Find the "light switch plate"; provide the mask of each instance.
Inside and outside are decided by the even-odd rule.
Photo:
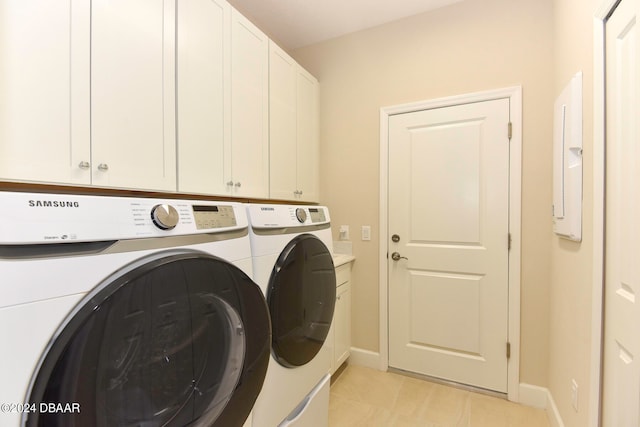
[[[365,225],[366,226],[362,226],[362,241],[370,241],[371,239],[371,226]]]

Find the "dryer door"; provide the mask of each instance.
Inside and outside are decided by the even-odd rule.
[[[270,342],[270,325],[267,307],[261,291],[241,270],[226,261],[200,252],[181,250],[171,250],[140,259],[105,280],[79,303],[58,331],[47,350],[31,383],[28,401],[54,403],[48,410],[25,414],[23,420],[27,426],[182,426],[191,425],[214,426],[241,426],[250,412],[264,380],[268,363]]]
[[[290,241],[278,258],[270,277],[267,296],[272,325],[272,350],[274,358],[282,365],[291,368],[303,365],[311,361],[320,350],[328,334],[334,312],[336,295],[336,284],[335,271],[331,254],[322,241],[311,234],[303,234]]]

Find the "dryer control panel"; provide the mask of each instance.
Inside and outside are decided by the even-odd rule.
[[[250,204],[247,209],[251,224],[253,228],[270,228],[268,229],[328,225],[330,224],[330,220],[328,208],[324,206],[307,206],[285,205],[266,205]]]
[[[234,202],[100,196],[68,195],[13,192],[0,192],[0,244],[29,244],[104,241],[234,231],[248,228],[248,221],[244,205]]]

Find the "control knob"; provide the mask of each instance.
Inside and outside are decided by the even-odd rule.
[[[178,223],[179,219],[179,215],[177,210],[173,206],[166,204],[158,204],[151,209],[151,217],[155,225],[159,228],[163,230],[170,230],[175,228]]]
[[[297,220],[301,223],[303,223],[305,222],[307,218],[307,214],[305,210],[302,208],[297,208],[295,212]]]

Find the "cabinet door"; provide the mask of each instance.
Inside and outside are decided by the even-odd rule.
[[[335,326],[334,345],[334,350],[335,370],[350,356],[351,336],[351,322],[350,318],[351,314],[351,287],[350,282],[347,282],[337,288],[335,316],[334,317]]]
[[[177,107],[178,191],[213,194],[224,194],[227,190],[227,183],[230,179],[231,162],[230,105],[230,20],[231,8],[224,0],[181,0],[178,4],[177,47]]]
[[[92,0],[91,43],[91,100],[93,184],[103,186],[166,190],[176,190],[175,170],[175,2],[168,0]]]
[[[319,201],[319,140],[318,81],[302,68],[298,66],[297,77],[297,137],[297,187],[299,199],[306,201]]]
[[[269,164],[268,135],[268,39],[260,30],[234,9],[232,9],[232,43],[231,47],[232,75],[231,97],[232,101],[231,111],[232,129],[232,168],[233,196],[268,197]]]
[[[0,162],[0,179],[78,184],[89,184],[91,172],[78,166],[82,163],[87,167],[90,160],[89,103],[89,1],[11,0],[3,0],[0,9]]]
[[[296,84],[298,65],[293,59],[274,43],[270,41],[269,74],[269,129],[270,135],[269,139],[270,153],[270,198],[275,199],[293,200],[297,194],[297,150],[296,146],[297,136],[296,126],[297,114],[297,91]]]

